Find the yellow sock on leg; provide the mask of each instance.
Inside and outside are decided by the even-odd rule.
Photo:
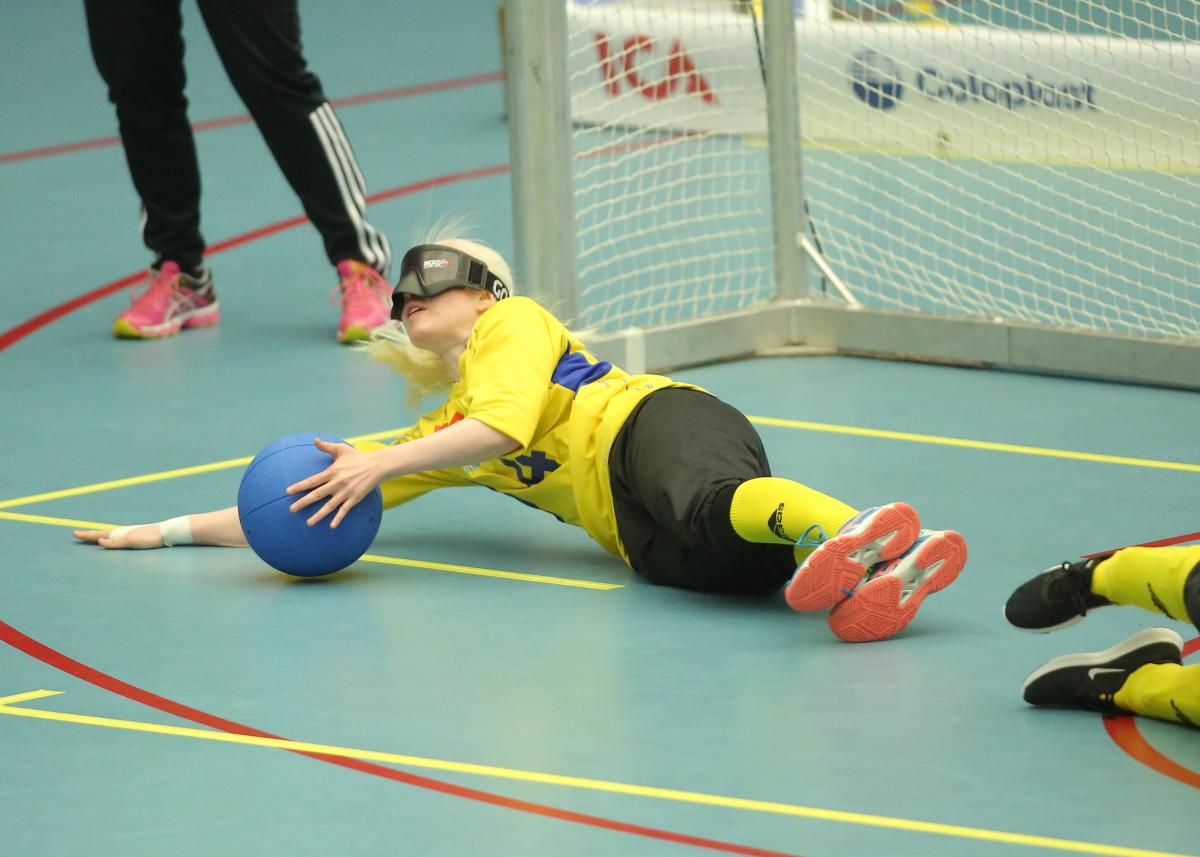
[[[813,547],[796,548],[797,564],[801,564],[815,546],[827,536],[831,536],[848,520],[857,514],[857,510],[838,500],[794,481],[775,477],[760,477],[743,482],[734,492],[730,512],[731,525],[740,537],[748,542],[774,544],[793,544],[802,540],[814,542]]]
[[[1190,573],[1200,562],[1200,546],[1151,548],[1139,547],[1126,548],[1097,564],[1093,572],[1091,589],[1095,593],[1117,604],[1130,604],[1183,621],[1189,621],[1184,598],[1184,586]]]

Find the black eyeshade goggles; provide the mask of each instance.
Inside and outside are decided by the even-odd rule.
[[[453,288],[470,288],[488,291],[498,300],[508,297],[511,293],[507,284],[488,269],[486,263],[452,247],[434,244],[414,246],[405,254],[401,263],[399,280],[393,292],[391,318],[401,321],[405,302],[409,296],[431,297]]]

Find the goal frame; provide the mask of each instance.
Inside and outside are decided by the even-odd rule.
[[[1200,390],[1200,337],[1145,337],[999,319],[875,309],[808,290],[808,266],[819,268],[836,285],[837,276],[807,236],[796,59],[796,38],[792,0],[763,0],[763,19],[773,244],[774,298],[751,308],[657,327],[630,328],[589,338],[590,350],[632,372],[660,371],[748,356],[785,352],[864,355]],[[512,174],[514,264],[519,281],[535,285],[533,291],[565,319],[575,318],[581,309],[576,257],[565,0],[506,0],[501,15]]]

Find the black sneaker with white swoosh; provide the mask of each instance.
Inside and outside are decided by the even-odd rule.
[[[1066,655],[1052,659],[1033,672],[1024,682],[1022,690],[1025,701],[1036,706],[1061,706],[1085,708],[1108,714],[1121,713],[1112,698],[1133,672],[1145,664],[1182,663],[1183,641],[1179,634],[1168,628],[1149,628],[1104,651]]]

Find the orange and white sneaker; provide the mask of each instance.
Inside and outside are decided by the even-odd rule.
[[[147,339],[167,337],[178,333],[181,329],[214,325],[220,321],[220,310],[213,285],[211,272],[206,268],[202,277],[198,278],[182,273],[177,263],[165,260],[159,269],[151,269],[148,273],[149,285],[141,293],[133,296],[131,306],[117,316],[113,324],[113,333],[120,338]]]
[[[352,260],[344,260],[336,264],[340,282],[331,292],[331,300],[341,303],[342,311],[337,334],[338,341],[344,343],[369,339],[372,331],[388,323],[390,319],[392,287],[375,269],[364,263]]]
[[[877,564],[850,594],[829,612],[828,625],[839,638],[851,642],[863,642],[886,639],[896,634],[912,620],[925,597],[948,586],[957,578],[967,559],[967,546],[962,536],[954,531],[929,531],[925,530],[901,557]]]
[[[787,602],[794,610],[813,611],[831,607],[849,595],[866,577],[871,568],[879,563],[901,557],[917,539],[920,533],[920,522],[917,512],[907,503],[896,502],[865,509],[841,526],[835,535],[819,545],[796,571],[785,590]]]

